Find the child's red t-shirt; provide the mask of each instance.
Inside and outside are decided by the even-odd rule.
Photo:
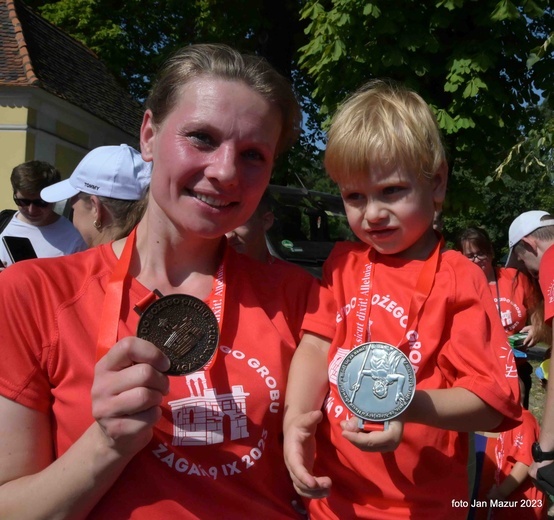
[[[340,422],[351,416],[343,404],[336,385],[337,372],[341,361],[353,347],[360,284],[368,263],[368,246],[360,243],[341,243],[336,246],[325,265],[321,288],[312,294],[311,310],[304,319],[303,329],[332,339],[329,355],[330,392],[324,404],[325,418],[317,430],[317,453],[314,474],[330,476],[334,484],[329,498],[309,501],[310,518],[428,519],[433,518],[465,519],[467,515],[468,483],[467,467],[468,435],[417,424],[405,424],[402,443],[395,451],[388,453],[362,452],[342,437]],[[404,260],[377,254],[371,278],[369,322],[372,340],[397,345],[403,340],[407,343],[405,351],[416,371],[417,389],[466,388],[506,417],[499,429],[512,428],[519,423],[521,416],[518,382],[514,359],[485,278],[480,270],[458,252],[446,251],[441,254],[433,285],[413,330],[405,330],[411,298],[424,262]]]
[[[539,439],[540,428],[537,420],[531,412],[523,409],[523,423],[514,429],[499,433],[496,443],[495,452],[497,468],[495,475],[495,482],[498,487],[510,473],[517,461],[529,466],[533,463],[531,450],[532,444]],[[546,498],[543,492],[533,485],[532,481],[529,476],[516,490],[505,499],[503,507],[496,507],[492,509],[490,518],[497,520],[528,520],[541,519],[546,505]]]

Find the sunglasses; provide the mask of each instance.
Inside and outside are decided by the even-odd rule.
[[[31,205],[32,204],[37,207],[42,208],[46,208],[50,203],[43,200],[39,198],[40,199],[33,199],[17,198],[14,194],[13,199],[15,203],[18,207],[27,207]]]

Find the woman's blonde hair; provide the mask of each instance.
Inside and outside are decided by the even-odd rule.
[[[328,141],[325,154],[325,166],[328,173],[335,182],[344,182],[361,175],[367,175],[373,168],[391,172],[399,169],[403,169],[430,178],[446,160],[441,134],[436,120],[428,104],[415,92],[391,81],[375,80],[365,85],[346,100],[334,115],[328,135]]]
[[[109,240],[117,240],[128,236],[133,229],[141,220],[145,212],[148,202],[148,187],[142,199],[136,200],[125,200],[99,196],[97,197],[101,203],[111,215],[112,219],[111,223],[104,226],[109,233]],[[89,204],[90,204],[91,195],[81,191],[81,198]]]

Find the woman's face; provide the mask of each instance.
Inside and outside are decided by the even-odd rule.
[[[146,111],[141,131],[141,146],[144,159],[153,162],[149,209],[160,208],[177,229],[206,238],[216,238],[244,223],[254,211],[269,181],[282,124],[280,112],[258,93],[243,83],[202,76],[187,83],[181,90],[178,103],[158,127],[153,124],[151,111]]]
[[[465,240],[462,245],[462,253],[469,259],[478,265],[483,271],[488,278],[494,274],[491,255],[481,250],[475,244],[468,240]]]

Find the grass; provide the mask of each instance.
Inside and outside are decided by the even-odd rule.
[[[529,361],[533,367],[533,373],[532,384],[529,401],[529,409],[541,424],[546,396],[546,388],[543,388],[541,382],[535,374],[535,371],[542,361],[542,357],[537,356],[537,358],[529,356]]]

